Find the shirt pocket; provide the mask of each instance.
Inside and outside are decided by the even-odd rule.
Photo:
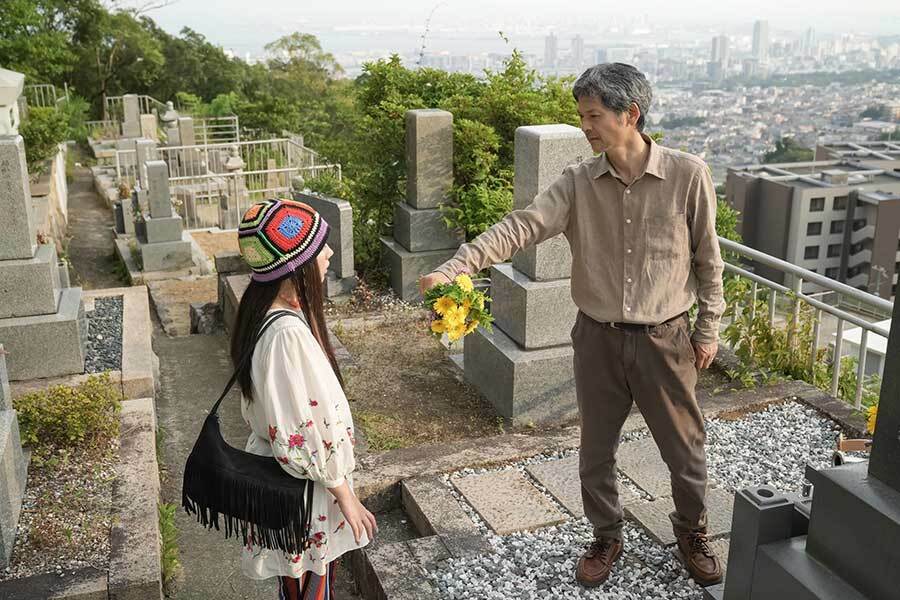
[[[643,219],[646,255],[648,259],[665,260],[675,260],[688,255],[689,251],[686,216],[684,212],[649,216]]]

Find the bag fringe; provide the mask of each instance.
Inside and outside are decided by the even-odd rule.
[[[188,465],[185,470],[182,491],[182,506],[188,514],[195,514],[199,523],[208,529],[220,530],[220,516],[222,519],[226,539],[239,534],[245,547],[251,544],[296,555],[308,549],[312,517],[313,482],[305,479],[305,501],[297,510],[296,505],[298,489],[275,489],[266,486],[259,480],[246,477],[235,477],[235,472],[230,472],[227,480],[208,466],[192,468]]]

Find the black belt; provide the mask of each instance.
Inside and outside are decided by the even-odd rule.
[[[604,322],[594,321],[600,325],[606,326],[615,329],[620,329],[630,331],[638,331],[648,333],[654,330],[658,327],[669,324],[680,319],[685,318],[688,312],[684,312],[658,324],[645,324],[622,322]]]

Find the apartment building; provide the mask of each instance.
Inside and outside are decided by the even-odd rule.
[[[739,228],[746,245],[836,280],[891,300],[895,297],[900,269],[900,155],[895,166],[892,155],[885,154],[873,162],[845,159],[781,164],[749,165],[729,168],[726,181],[727,201],[742,213]],[[760,265],[755,269],[758,274],[785,285],[791,285],[779,271]],[[820,286],[805,282],[803,288],[804,293],[819,291]]]

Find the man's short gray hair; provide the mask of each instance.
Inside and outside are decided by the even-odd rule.
[[[627,112],[633,102],[640,109],[640,116],[636,124],[637,131],[643,131],[647,114],[652,98],[652,89],[644,74],[634,67],[623,63],[602,63],[587,69],[574,84],[573,95],[576,101],[582,97],[592,97],[600,100],[605,107],[618,113]]]

